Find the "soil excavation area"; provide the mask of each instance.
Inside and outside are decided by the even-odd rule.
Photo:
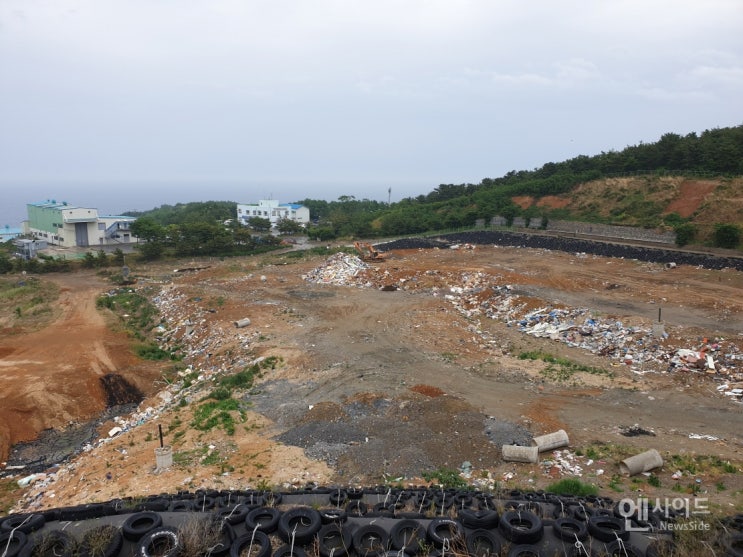
[[[740,468],[743,461],[743,408],[732,389],[742,386],[743,273],[730,269],[712,270],[542,250],[488,245],[453,249],[391,249],[382,261],[364,263],[352,256],[303,255],[293,252],[236,259],[188,262],[181,273],[168,266],[143,266],[131,269],[161,313],[160,346],[184,353],[182,362],[162,364],[138,360],[131,351],[129,337],[110,326],[114,316],[95,307],[95,298],[114,287],[92,273],[47,277],[60,285],[62,312],[49,328],[0,339],[0,432],[6,445],[30,439],[43,429],[91,419],[118,400],[107,399],[104,376],[115,374],[146,397],[132,414],[111,412],[83,453],[34,477],[14,510],[51,507],[189,489],[237,489],[321,485],[372,485],[391,482],[421,484],[426,473],[461,469],[469,482],[484,488],[542,488],[562,477],[579,477],[611,497],[640,492],[654,497],[684,493],[706,496],[725,511],[743,504]],[[537,464],[503,462],[501,444],[528,444],[532,437],[562,429],[569,433],[570,447],[541,454]],[[204,428],[203,412],[223,378],[250,369],[257,371],[254,384],[235,387],[229,394],[239,405],[225,408],[228,419]],[[650,448],[658,449],[666,463],[651,476],[620,477],[618,461]],[[173,454],[173,466],[154,469],[159,425]],[[541,314],[553,328],[558,318],[573,324],[536,335],[532,325]],[[702,363],[678,362],[679,348],[697,352]],[[650,335],[661,308],[665,336]],[[714,370],[706,369],[707,353],[717,362]],[[237,328],[236,322],[247,317],[251,324]]]

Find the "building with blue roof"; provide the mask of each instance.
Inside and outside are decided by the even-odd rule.
[[[237,218],[239,223],[247,226],[249,219],[256,217],[267,219],[271,222],[271,228],[275,227],[279,221],[286,219],[294,221],[306,227],[310,220],[310,213],[309,208],[299,204],[287,203],[282,204],[277,200],[259,200],[258,204],[237,204]]]
[[[0,243],[3,243],[13,239],[21,235],[23,231],[21,228],[16,228],[6,225],[0,229]]]

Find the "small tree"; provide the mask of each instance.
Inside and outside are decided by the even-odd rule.
[[[269,231],[271,227],[271,223],[269,219],[260,217],[252,217],[247,220],[248,225],[254,230],[261,232]]]
[[[301,224],[295,221],[290,219],[285,218],[278,221],[277,225],[277,229],[279,233],[284,234],[295,234],[301,232],[303,228]]]
[[[96,259],[92,252],[85,252],[82,262],[82,266],[85,268],[90,269],[94,268],[96,265]]]
[[[741,238],[741,229],[737,226],[733,224],[723,223],[716,223],[714,229],[714,234],[713,238],[714,244],[717,247],[729,249],[734,249],[739,246]]]
[[[676,235],[675,242],[676,246],[682,247],[687,245],[694,241],[697,231],[696,226],[690,223],[682,223],[675,226],[674,230]]]

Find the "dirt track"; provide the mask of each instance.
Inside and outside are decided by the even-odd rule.
[[[237,371],[257,356],[280,355],[282,366],[269,372],[245,400],[252,404],[246,425],[231,438],[216,430],[203,434],[185,428],[181,438],[168,437],[177,452],[206,447],[222,456],[217,466],[194,464],[151,475],[154,444],[143,442],[158,424],[187,423],[199,393],[188,394],[188,407],[164,406],[157,396],[143,403],[158,408],[156,418],[129,430],[63,469],[54,482],[31,491],[26,504],[53,505],[195,487],[244,488],[249,485],[319,483],[370,484],[399,477],[415,479],[422,471],[471,463],[477,480],[539,486],[554,479],[554,468],[501,462],[499,445],[564,427],[574,448],[607,441],[637,451],[653,446],[666,454],[710,454],[741,462],[742,407],[715,391],[720,380],[701,372],[633,374],[625,364],[547,339],[533,338],[498,320],[457,310],[445,296],[456,280],[477,275],[492,284],[507,285],[533,306],[590,307],[598,315],[648,328],[661,306],[668,336],[662,343],[692,348],[715,336],[739,343],[743,312],[743,273],[727,269],[715,271],[686,266],[666,270],[664,265],[531,249],[485,246],[470,250],[396,250],[362,276],[368,287],[314,284],[301,277],[324,263],[322,256],[300,261],[287,255],[196,263],[210,268],[180,275],[162,267],[135,269],[144,284],[162,283],[161,304],[173,342],[186,343],[190,353],[185,362],[202,371]],[[30,336],[11,354],[18,368],[14,388],[42,381],[21,376],[50,365],[64,349],[75,365],[68,368],[70,379],[86,371],[84,385],[55,405],[64,410],[39,415],[34,423],[44,427],[90,416],[104,406],[98,378],[102,372],[116,371],[151,395],[155,390],[145,383],[161,370],[135,362],[125,349],[127,339],[107,331],[91,302],[104,285],[94,276],[75,276],[80,285],[64,293],[70,309],[54,329],[73,331],[53,352],[34,349],[55,336],[48,330]],[[579,373],[564,381],[548,377],[543,362],[517,359],[520,353],[538,350],[612,372],[614,377]],[[607,460],[586,468],[584,479],[606,487],[616,463]],[[637,424],[654,431],[656,436],[624,437],[619,429]],[[732,474],[721,497],[736,502],[740,478]],[[77,391],[92,399],[76,416]],[[234,320],[250,317],[251,327],[235,329]],[[705,475],[701,484],[710,488],[718,478]],[[719,440],[691,439],[689,434],[712,435]],[[400,289],[385,292],[378,287],[393,284]],[[8,367],[10,353],[5,353],[1,364]],[[89,308],[83,320],[76,308]],[[195,324],[187,335],[185,321]],[[674,482],[662,479],[667,491]]]

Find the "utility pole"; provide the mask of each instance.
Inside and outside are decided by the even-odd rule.
[[[390,204],[391,200],[391,187],[389,187],[388,190],[388,205]]]

